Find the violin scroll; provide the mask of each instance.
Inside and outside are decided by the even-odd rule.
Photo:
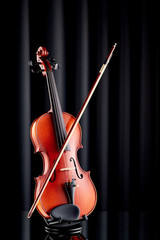
[[[39,58],[43,58],[48,56],[49,54],[49,53],[45,47],[39,47],[36,53],[36,54]],[[38,62],[38,59],[37,60]]]
[[[46,76],[46,71],[52,71],[52,69],[57,70],[59,68],[59,64],[57,63],[56,62],[54,58],[48,58],[49,53],[45,47],[39,47],[36,53],[36,57],[37,61],[29,61],[29,63],[28,63],[30,67],[32,72],[35,73],[39,73],[41,72],[43,76]]]

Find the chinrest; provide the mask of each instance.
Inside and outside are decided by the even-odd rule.
[[[74,204],[63,204],[59,206],[58,206],[53,209],[52,208],[51,215],[53,219],[61,219],[63,221],[73,221],[78,220],[80,212],[79,207]]]

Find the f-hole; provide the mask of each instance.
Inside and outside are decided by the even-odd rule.
[[[70,161],[73,161],[76,173],[78,178],[81,179],[83,178],[83,174],[81,174],[79,175],[77,168],[76,163],[74,159],[74,157],[73,159],[71,156]]]
[[[55,170],[49,181],[52,182],[54,182],[56,178],[56,173]]]

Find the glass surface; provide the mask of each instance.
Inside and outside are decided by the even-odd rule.
[[[159,240],[159,225],[157,219],[158,214],[154,212],[141,212],[137,213],[133,212],[132,213],[128,212],[113,212],[111,213],[103,211],[105,212],[94,212],[89,216],[88,221],[82,222],[82,230],[81,234],[87,239],[92,240],[126,240],[134,239],[137,240]],[[21,240],[52,240],[56,239],[54,234],[49,234],[45,232],[45,228],[46,224],[42,217],[35,211],[30,220],[27,217],[28,211],[23,211],[25,212],[21,212],[20,217],[19,236]],[[69,237],[64,238],[58,238],[60,239],[73,239]],[[78,239],[82,240],[83,238],[78,237],[74,239]]]

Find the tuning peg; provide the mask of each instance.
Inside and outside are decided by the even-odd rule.
[[[40,66],[41,63],[36,62],[38,61],[32,61],[32,60],[28,62],[29,67],[30,65],[31,72],[36,73],[43,72],[44,70],[40,68],[39,64]],[[56,69],[60,68],[60,65],[54,61],[56,60],[52,58],[47,59],[49,60],[51,66],[54,70],[58,70]]]
[[[53,65],[54,70],[58,70],[56,69],[60,68],[59,64],[57,63]]]
[[[50,63],[52,68],[55,70],[58,70],[56,69],[60,68],[59,64],[55,62],[57,61],[53,58],[50,58],[48,59]]]
[[[55,63],[56,61],[54,58],[50,57],[49,60],[50,62]]]
[[[28,64],[30,67],[33,66],[33,61],[31,59],[29,62],[28,60]]]
[[[42,72],[42,70],[39,66],[39,62],[38,64],[36,61],[29,61],[28,64],[30,66],[31,72],[36,73]]]
[[[40,63],[36,62],[38,61],[33,61],[31,59],[28,63],[28,64],[30,67],[39,66]]]

